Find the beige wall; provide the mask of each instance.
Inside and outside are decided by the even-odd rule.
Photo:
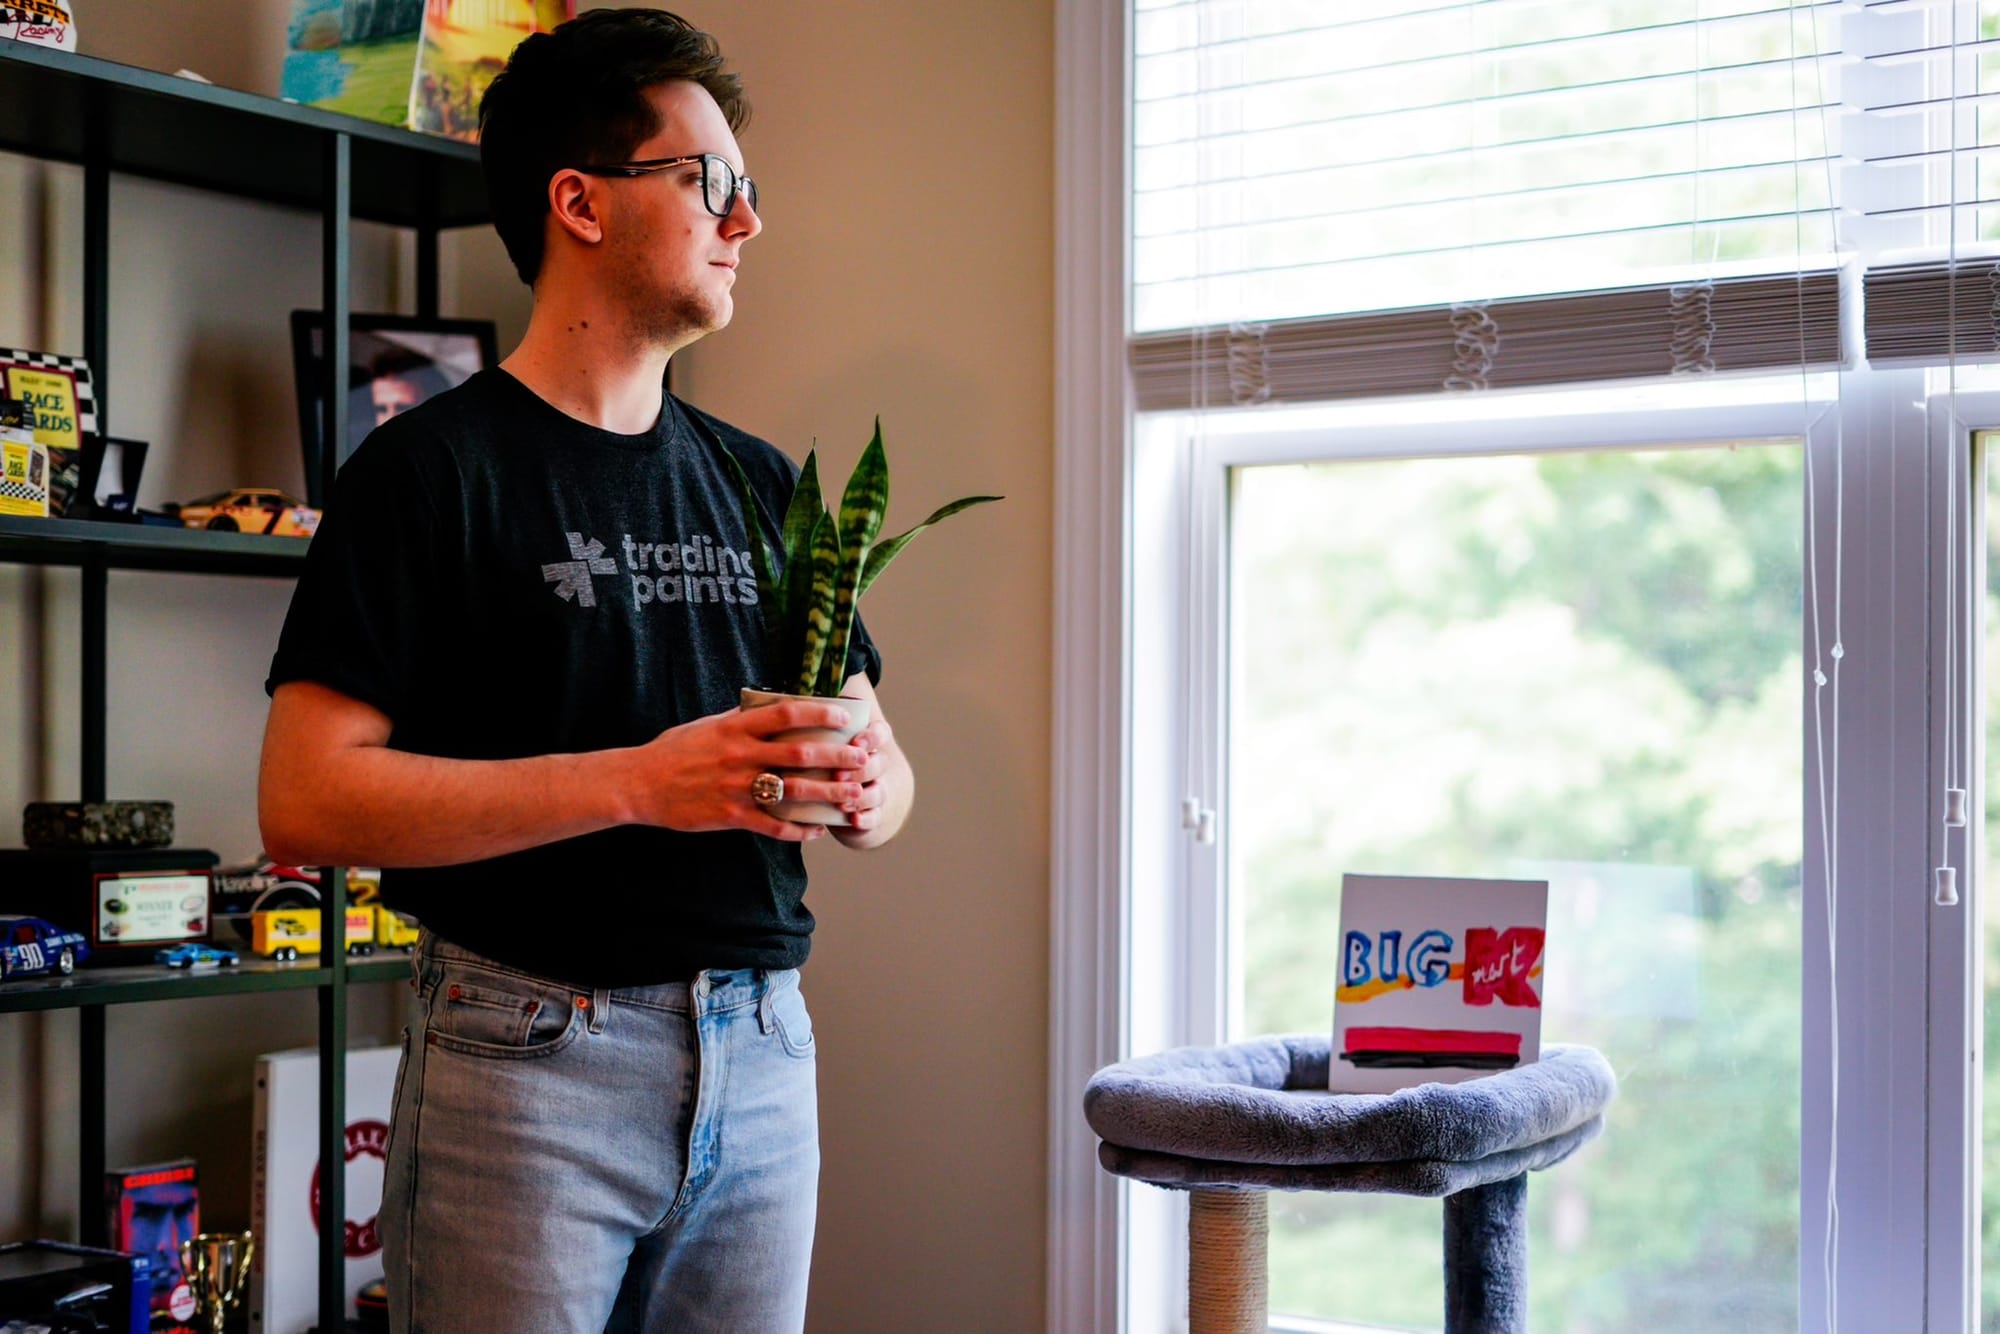
[[[681,0],[680,10],[717,33],[746,80],[757,114],[741,142],[766,196],[767,231],[746,250],[734,326],[676,360],[678,391],[799,456],[815,437],[829,472],[844,478],[879,412],[895,474],[894,527],[962,493],[1004,492],[1009,498],[924,535],[871,594],[865,612],[887,658],[882,700],[921,777],[918,809],[902,838],[873,855],[814,848],[812,904],[822,924],[806,983],[820,1033],[824,1171],[810,1328],[816,1331],[1031,1330],[1042,1327],[1046,1117],[1052,361],[1051,0],[946,5],[915,0]],[[174,442],[145,494],[152,502],[264,469],[283,484],[297,479],[282,312],[317,291],[312,220],[168,189],[119,185],[114,309],[148,314],[114,339],[119,431]],[[175,795],[190,839],[234,852],[254,847],[249,801],[262,669],[285,599],[282,585],[121,577],[114,605],[114,787]],[[226,1152],[227,1129],[248,1119],[228,1086],[273,1025],[312,1023],[309,1000],[280,998],[149,1007],[118,1015],[112,1040],[142,1057],[115,1080],[114,1153]],[[85,13],[85,50],[158,68],[194,67],[219,82],[270,93],[278,0],[236,0],[248,21],[193,28],[138,0],[95,0]],[[13,805],[47,763],[73,784],[73,609],[61,575],[48,576],[48,643],[39,657],[14,648],[8,628],[32,622],[35,577],[0,571],[0,687],[54,659],[56,757],[22,753],[23,738],[0,731],[0,798]],[[523,295],[489,237],[458,242],[447,259],[447,308],[501,320],[503,347],[521,326]],[[37,335],[15,294],[38,241],[0,205],[0,340]],[[0,1091],[38,1061],[64,1062],[64,1021],[0,1020]],[[365,308],[408,283],[397,242],[377,235],[357,252],[356,303]],[[64,1090],[58,1080],[41,1097],[45,1198],[63,1190]],[[0,1237],[61,1210],[0,1168]],[[302,266],[253,296],[227,280],[231,255],[297,254]],[[192,280],[160,271],[190,236],[212,228]],[[176,224],[171,241],[142,235],[162,209]]]
[[[812,1329],[1025,1331],[1041,1327],[1045,1191],[1052,424],[1052,6],[1045,0],[971,4],[900,0],[830,4],[790,0],[762,5],[688,4],[744,71],[756,114],[742,141],[752,172],[768,185],[768,230],[747,248],[733,327],[687,354],[680,383],[691,398],[795,452],[817,437],[832,476],[844,478],[880,413],[895,479],[891,525],[907,525],[957,495],[1000,492],[1009,498],[923,535],[872,592],[864,611],[886,655],[882,700],[919,773],[920,800],[907,833],[876,855],[815,857],[813,905],[823,924],[807,986],[823,1025],[824,1175]]]

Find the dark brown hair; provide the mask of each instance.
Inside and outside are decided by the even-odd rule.
[[[521,279],[532,287],[543,265],[548,181],[563,168],[622,162],[662,127],[645,91],[660,83],[682,80],[698,84],[714,98],[733,133],[750,117],[738,74],[727,72],[715,38],[663,9],[597,9],[522,41],[485,93],[480,106],[480,151],[494,225]]]

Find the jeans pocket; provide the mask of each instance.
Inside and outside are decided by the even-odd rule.
[[[516,1058],[549,1055],[567,1046],[582,1028],[582,1014],[570,990],[507,974],[447,965],[431,998],[426,1027],[426,1042],[464,1054]]]
[[[784,1049],[791,1055],[802,1058],[812,1056],[815,1050],[815,1040],[810,1015],[797,982],[780,986],[771,997],[772,1013],[776,1030]]]

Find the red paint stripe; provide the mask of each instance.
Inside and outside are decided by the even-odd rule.
[[[1347,1029],[1344,1050],[1349,1053],[1378,1052],[1443,1053],[1519,1056],[1522,1039],[1520,1035],[1506,1032],[1426,1029],[1403,1027],[1362,1027]]]

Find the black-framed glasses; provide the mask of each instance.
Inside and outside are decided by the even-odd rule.
[[[745,196],[753,213],[758,211],[758,192],[754,181],[747,176],[739,177],[730,163],[717,154],[703,153],[656,159],[636,160],[630,162],[578,168],[584,174],[612,177],[636,177],[695,162],[701,163],[704,206],[715,216],[727,217],[733,209],[735,196],[740,192]]]

